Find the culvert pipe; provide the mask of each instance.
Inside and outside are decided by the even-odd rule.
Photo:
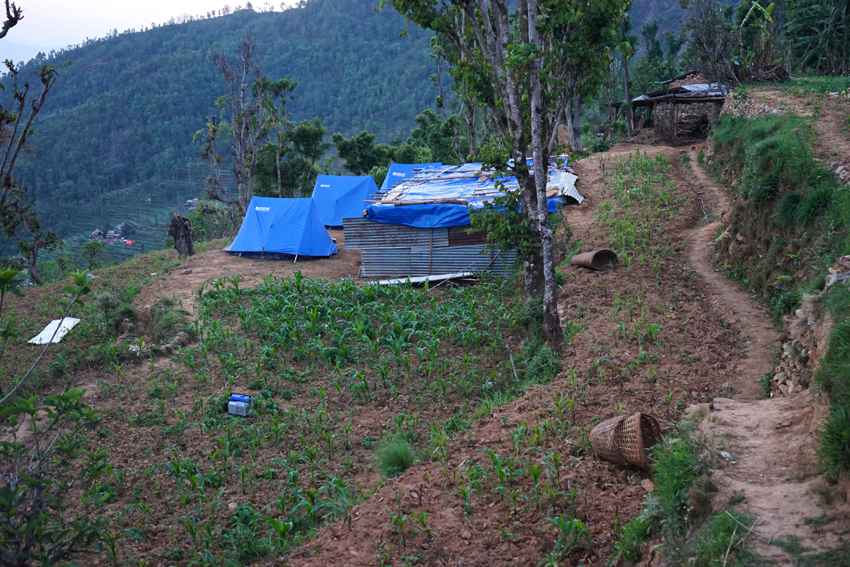
[[[571,260],[571,265],[579,266],[598,271],[611,270],[618,261],[617,255],[612,250],[603,249],[575,255]]]

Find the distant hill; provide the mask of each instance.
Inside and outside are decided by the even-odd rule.
[[[659,23],[659,36],[668,31],[678,32],[689,16],[689,12],[680,7],[678,0],[634,0],[631,13],[633,28],[638,35],[643,24],[653,19],[657,19]],[[741,0],[717,0],[718,3],[729,5],[739,3]]]
[[[149,197],[158,197],[164,182],[185,179],[199,155],[199,145],[192,142],[193,135],[216,110],[212,102],[226,91],[211,56],[216,45],[232,53],[240,36],[251,28],[256,34],[265,72],[274,79],[289,75],[300,83],[289,106],[297,120],[319,116],[330,131],[351,135],[365,129],[388,141],[397,135],[407,136],[417,113],[433,104],[437,93],[429,80],[435,66],[429,55],[429,34],[413,28],[408,36],[400,37],[405,28],[402,18],[391,9],[375,13],[376,0],[311,0],[302,7],[279,12],[257,13],[247,9],[225,16],[163,26],[137,33],[126,33],[93,41],[48,57],[51,63],[74,61],[61,75],[37,124],[37,134],[33,138],[36,154],[21,162],[16,177],[34,192],[43,210],[45,224],[63,236],[78,233],[86,222],[104,228],[129,219],[112,215],[108,196],[131,185],[141,208]],[[202,190],[203,172],[194,177],[196,194]],[[126,205],[127,191],[121,193],[121,206]],[[174,206],[185,196],[174,193]]]

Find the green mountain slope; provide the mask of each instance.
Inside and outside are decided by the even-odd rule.
[[[49,58],[54,64],[72,58],[73,64],[63,71],[37,124],[37,135],[33,138],[35,154],[21,163],[16,177],[33,191],[43,209],[45,224],[64,237],[77,232],[80,222],[115,223],[126,220],[92,205],[102,197],[140,183],[136,190],[140,207],[163,182],[187,179],[187,164],[196,163],[200,145],[192,142],[193,134],[204,126],[207,117],[215,113],[214,99],[224,94],[224,85],[210,55],[217,44],[230,53],[241,35],[252,28],[257,37],[264,70],[274,79],[288,75],[300,82],[291,105],[295,120],[319,116],[330,131],[350,135],[366,128],[385,140],[409,132],[418,111],[433,104],[436,92],[428,80],[435,67],[429,56],[428,35],[416,29],[403,38],[404,22],[393,10],[374,13],[375,0],[312,0],[304,6],[279,13],[257,13],[247,10],[221,17],[164,26],[138,33],[127,33],[93,41]],[[203,174],[194,176],[196,191],[200,193]],[[126,191],[119,199],[126,204]]]

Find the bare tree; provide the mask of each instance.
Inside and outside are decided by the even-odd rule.
[[[228,207],[230,220],[234,226],[245,213],[253,195],[260,147],[266,142],[273,124],[266,98],[270,87],[273,83],[264,76],[260,67],[254,60],[257,37],[250,31],[241,38],[235,60],[231,60],[221,51],[216,52],[213,58],[216,65],[221,72],[227,89],[227,94],[216,100],[216,104],[221,110],[219,115],[211,118],[206,128],[195,135],[204,141],[201,151],[201,160],[211,163],[214,172],[208,178],[207,194],[210,199],[221,202]],[[222,154],[222,142],[226,145],[232,160],[231,168],[234,175],[236,188],[227,189],[222,182],[221,169],[224,158]]]
[[[9,0],[5,0],[5,10],[6,16],[1,30],[0,28],[0,39],[4,38],[10,29],[23,19],[22,10]]]
[[[22,152],[31,151],[27,142],[32,132],[33,121],[44,105],[48,94],[58,77],[58,71],[54,65],[44,65],[35,73],[41,85],[41,91],[32,97],[30,82],[26,81],[21,84],[19,69],[8,59],[5,64],[11,78],[12,108],[5,108],[0,104],[0,180],[0,229],[4,237],[15,240],[19,251],[28,261],[27,270],[33,282],[40,285],[41,279],[37,270],[39,250],[56,248],[60,242],[58,236],[42,227],[35,209],[34,204],[27,191],[16,182],[13,173],[14,167]],[[20,10],[7,2],[7,18],[11,15],[21,19]],[[4,33],[8,29],[9,19],[4,25]]]

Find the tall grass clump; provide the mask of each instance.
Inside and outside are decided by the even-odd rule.
[[[834,326],[829,341],[827,353],[821,361],[821,366],[816,375],[815,385],[829,396],[830,410],[826,418],[819,437],[818,454],[821,464],[829,480],[836,480],[841,473],[850,472],[850,288],[846,285],[839,284],[832,289],[825,300],[833,318]]]
[[[413,449],[411,445],[406,439],[400,437],[396,437],[391,439],[379,448],[377,452],[378,466],[382,473],[389,478],[402,474],[417,460]]]
[[[707,492],[716,490],[708,477],[710,471],[702,459],[698,442],[690,435],[689,426],[683,426],[677,433],[652,449],[651,456],[653,463],[655,489],[646,498],[640,514],[624,526],[616,547],[619,553],[626,559],[633,562],[641,561],[642,556],[640,548],[644,541],[659,538],[672,549],[677,549],[692,530],[696,523],[709,514],[710,504]]]

